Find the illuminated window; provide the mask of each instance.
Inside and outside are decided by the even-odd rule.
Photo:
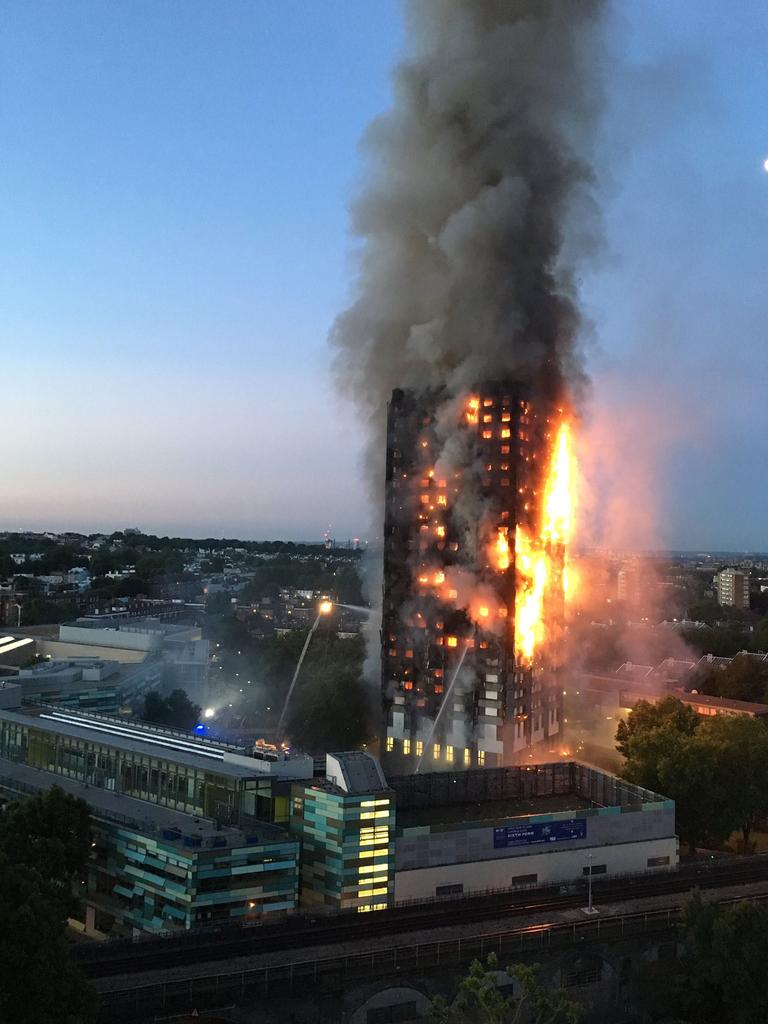
[[[450,745],[446,745],[446,759],[448,762],[452,762],[454,758],[454,748]]]
[[[405,653],[405,657],[409,659],[413,659],[413,650],[411,649],[406,649]]]
[[[442,684],[435,684],[434,687],[434,694],[439,695],[443,693],[443,688]]]
[[[485,408],[492,407],[493,405],[493,399],[487,398],[483,400],[483,405]]]
[[[358,894],[359,897],[364,898],[380,895],[387,895],[387,887],[374,889],[360,890]]]
[[[403,684],[403,689],[407,691],[409,691],[413,690],[413,681],[411,680],[406,680]]]
[[[361,850],[357,853],[360,859],[370,859],[378,857],[386,858],[389,856],[388,841],[386,845],[383,849]]]
[[[438,526],[436,529],[436,533],[438,537],[443,538],[445,537],[446,531],[445,527],[443,526]]]
[[[500,452],[502,455],[506,455],[510,454],[510,446],[508,445],[501,445],[500,448]]]
[[[471,753],[469,748],[465,748],[464,753],[464,758],[463,758],[465,766],[469,766],[471,759]]]
[[[441,754],[441,744],[434,744],[433,749],[433,755],[436,760],[440,758]]]
[[[423,740],[415,740],[415,752],[416,756],[422,756],[423,752]]]
[[[490,439],[493,437],[493,433],[491,429],[487,429],[482,431],[482,435],[483,439]]]
[[[420,496],[420,500],[422,504],[428,504],[429,502],[429,495],[427,494],[421,494]]]
[[[458,646],[458,640],[455,636],[450,636],[446,638],[446,642],[447,646],[454,648]],[[450,593],[453,595],[457,592],[453,591]]]
[[[385,810],[381,811],[370,811],[362,812],[360,816],[361,820],[366,820],[384,818],[389,818],[389,811]]]
[[[386,751],[391,752],[394,747],[394,739],[391,735],[386,738]]]
[[[501,417],[502,422],[506,422],[504,423],[510,422],[511,416],[512,415],[508,412],[502,412]]]
[[[447,497],[444,495],[439,495],[437,499],[437,504],[444,507],[447,506]]]
[[[381,873],[382,869],[381,865],[372,864],[370,865],[360,865],[358,869],[358,874],[360,875]],[[364,880],[364,884],[371,884],[374,882],[383,881],[387,881],[386,876],[380,879],[379,878],[371,880],[368,879]]]
[[[510,429],[505,427],[501,429],[500,437],[505,439],[510,437],[511,433]]]
[[[387,807],[390,805],[390,801],[387,797],[387,799],[381,799],[361,801],[360,807],[380,807],[384,806]]]
[[[493,419],[493,418],[492,414],[487,414],[483,416],[483,423],[491,423]]]
[[[477,754],[477,762],[479,766],[485,766],[485,752],[481,750]]]
[[[410,755],[411,751],[411,739],[403,739],[403,755]]]

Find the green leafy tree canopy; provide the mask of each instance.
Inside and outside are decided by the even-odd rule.
[[[536,967],[520,964],[511,965],[502,972],[496,954],[490,954],[484,964],[478,960],[472,961],[467,975],[461,981],[458,993],[451,1004],[439,996],[433,1001],[429,1018],[432,1024],[517,1024],[523,1022],[534,1024],[579,1024],[585,1011],[582,1005],[568,998],[562,989],[548,990],[540,984]],[[510,996],[499,989],[500,975],[512,980],[514,991]]]

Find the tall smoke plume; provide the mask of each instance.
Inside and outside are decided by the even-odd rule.
[[[336,378],[342,395],[356,403],[369,434],[367,464],[375,514],[373,537],[380,538],[383,501],[386,406],[394,388],[435,389],[442,397],[436,416],[436,473],[449,476],[458,469],[466,481],[478,470],[457,425],[467,395],[483,381],[515,381],[548,401],[577,400],[586,382],[579,348],[583,325],[576,300],[581,262],[593,255],[599,236],[590,159],[601,101],[599,80],[605,0],[406,0],[409,54],[394,74],[394,108],[371,125],[364,140],[369,165],[364,185],[352,208],[353,231],[362,241],[354,302],[338,317],[331,334]],[[466,487],[454,502],[454,525],[475,539],[478,521],[490,519],[476,488]],[[473,573],[479,559],[469,539],[458,561]],[[378,600],[381,563],[374,558],[368,582],[371,597]],[[368,643],[370,676],[377,658],[377,623],[371,622]],[[455,576],[477,592],[483,581],[462,575],[460,565]]]
[[[380,484],[384,410],[393,387],[445,386],[449,395],[460,394],[483,380],[505,378],[525,381],[556,397],[563,387],[578,393],[584,379],[578,343],[581,320],[575,299],[580,263],[593,252],[600,230],[591,193],[593,177],[589,162],[600,105],[601,26],[606,3],[597,0],[412,0],[405,5],[412,53],[394,72],[394,109],[370,125],[365,142],[369,160],[368,181],[353,206],[353,231],[363,239],[355,301],[336,321],[331,336],[339,385],[371,423],[371,469]]]

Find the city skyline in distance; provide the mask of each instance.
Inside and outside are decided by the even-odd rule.
[[[325,336],[349,289],[346,203],[358,172],[357,141],[369,119],[389,106],[389,70],[403,47],[398,7],[385,3],[364,17],[333,3],[320,15],[297,3],[254,9],[236,3],[225,18],[199,10],[187,15],[178,47],[176,7],[110,15],[83,1],[62,12],[32,6],[7,12],[2,47],[8,103],[2,118],[10,157],[0,172],[7,226],[1,336],[8,380],[5,474],[0,499],[0,527],[109,531],[128,521],[161,535],[307,537],[331,523],[337,536],[374,535],[360,462],[361,426],[329,385]],[[627,60],[612,76],[604,145],[613,162],[604,195],[610,257],[582,286],[598,344],[589,362],[596,383],[585,414],[607,413],[651,462],[657,547],[750,550],[765,546],[758,466],[768,454],[768,414],[759,392],[768,357],[761,343],[767,309],[763,286],[768,192],[753,110],[767,83],[757,55],[761,5],[747,2],[727,25],[709,15],[692,24],[684,12],[655,1],[640,13],[624,9],[611,29]]]

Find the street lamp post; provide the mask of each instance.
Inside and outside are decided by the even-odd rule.
[[[593,905],[592,880],[592,869],[593,853],[591,852],[587,854],[588,860],[588,904],[586,908],[582,908],[584,913],[591,916],[600,913]]]

